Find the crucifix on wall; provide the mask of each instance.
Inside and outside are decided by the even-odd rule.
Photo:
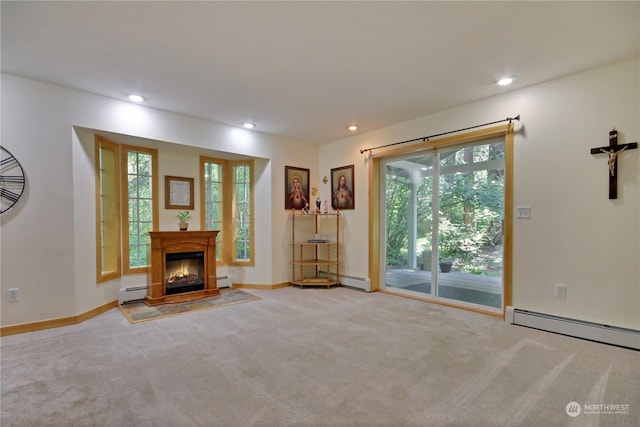
[[[617,199],[617,177],[618,155],[620,152],[628,149],[635,149],[639,146],[637,142],[622,144],[617,144],[617,130],[614,129],[609,132],[609,146],[591,148],[591,154],[608,153],[609,183],[609,199]]]

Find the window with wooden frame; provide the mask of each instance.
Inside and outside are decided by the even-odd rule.
[[[98,283],[121,277],[120,225],[119,162],[119,145],[100,137],[96,136],[95,141],[95,192],[96,198],[95,202],[96,208],[96,266]]]
[[[140,147],[121,145],[96,135],[95,141],[96,211],[96,256],[97,282],[102,282],[120,277],[124,274],[134,274],[145,273],[149,263],[147,248],[149,241],[149,231],[158,229],[158,195],[157,150]]]
[[[201,226],[203,230],[219,230],[216,248],[218,263],[242,266],[249,266],[254,265],[254,207],[253,184],[253,161],[234,161],[201,156],[200,161],[201,192]]]
[[[158,195],[157,150],[153,149],[122,145],[122,213],[123,223],[126,227],[127,232],[123,233],[123,240],[124,270],[125,274],[145,273],[149,264],[147,247],[150,242],[149,231],[158,230]]]
[[[503,152],[498,156],[497,151],[488,157],[503,157],[503,172],[498,172],[493,168],[489,169],[489,174],[501,173],[504,181],[503,200],[504,220],[501,224],[503,248],[502,287],[502,316],[508,306],[512,305],[512,246],[513,236],[512,232],[513,216],[513,157],[514,125],[510,123],[506,125],[487,128],[406,146],[397,146],[378,150],[370,156],[369,171],[371,197],[369,201],[370,220],[369,225],[369,260],[372,289],[376,290],[384,288],[386,282],[385,271],[386,258],[384,246],[386,233],[385,226],[385,210],[383,201],[385,192],[384,176],[385,160],[406,154],[418,153],[422,150],[433,150],[437,153],[442,151],[457,152],[465,146],[469,146],[496,138],[504,140]],[[458,302],[447,301],[445,304],[493,315],[497,315],[497,311],[474,306],[470,307]],[[489,158],[492,163],[498,158]],[[440,303],[433,298],[428,300]],[[469,172],[467,169],[459,172]],[[464,150],[460,150],[463,156]]]

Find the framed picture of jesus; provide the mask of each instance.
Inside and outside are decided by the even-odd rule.
[[[332,208],[335,210],[355,209],[354,165],[350,165],[331,169]]]
[[[299,210],[308,209],[310,205],[309,198],[309,169],[285,166],[285,209],[292,209]]]

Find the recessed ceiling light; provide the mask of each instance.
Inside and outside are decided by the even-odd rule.
[[[514,81],[514,77],[503,77],[496,81],[496,84],[501,86],[505,86],[510,84]]]
[[[351,125],[347,127],[348,130],[353,132],[357,130],[358,130],[358,126],[356,125]]]
[[[130,94],[129,96],[128,94],[128,99],[133,102],[140,103],[145,101],[145,98],[139,95],[135,94]]]
[[[247,122],[243,124],[243,127],[247,129],[253,129],[257,126],[256,125],[252,123]]]

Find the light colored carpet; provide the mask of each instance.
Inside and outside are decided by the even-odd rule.
[[[261,300],[131,325],[117,308],[78,325],[1,338],[2,426],[377,426],[640,426],[640,352],[509,325],[497,318],[380,293],[366,293],[345,288],[325,289],[285,288],[271,291],[253,291]],[[566,414],[567,404],[576,401],[583,412],[575,418]],[[620,405],[617,415],[591,405]]]

